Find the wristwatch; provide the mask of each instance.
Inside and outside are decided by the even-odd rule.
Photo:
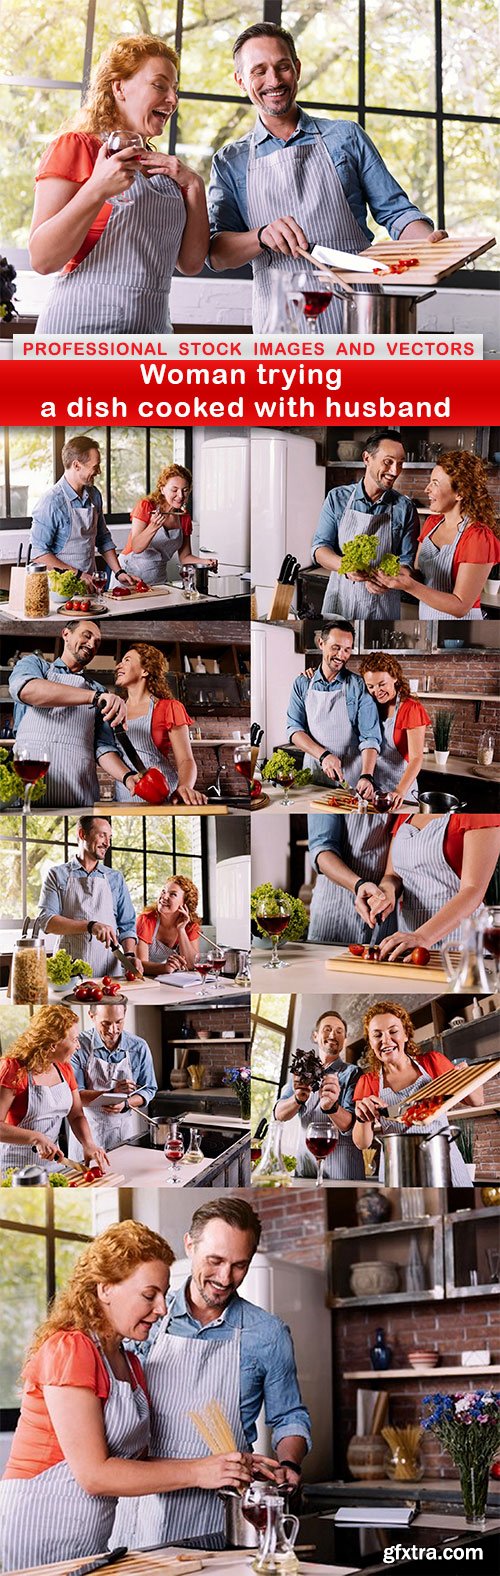
[[[325,748],[322,753],[318,759],[318,764],[321,765],[321,764],[325,758],[326,757],[331,753],[329,749]]]
[[[127,778],[131,776],[135,776],[134,770],[129,768],[122,779],[122,785],[126,786]]]
[[[270,257],[272,256],[272,249],[262,241],[262,235],[263,231],[268,226],[265,224],[259,228],[257,232],[257,239],[260,249]]]
[[[286,1467],[292,1470],[298,1477],[302,1477],[302,1470],[301,1466],[297,1463],[291,1460],[282,1458],[279,1462],[279,1467]]]
[[[371,773],[364,772],[360,774],[358,781],[364,779],[369,781],[374,785],[374,775]]]
[[[87,931],[90,936],[92,936],[93,932],[93,926],[95,922],[95,921],[91,920],[87,922]]]

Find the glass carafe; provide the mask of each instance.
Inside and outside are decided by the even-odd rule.
[[[200,1132],[194,1127],[189,1127],[189,1144],[184,1154],[182,1164],[198,1164],[202,1162],[204,1158],[203,1152],[201,1146]]]
[[[484,934],[488,927],[488,910],[482,905],[478,912],[462,925],[460,942],[449,946],[442,946],[441,953],[449,983],[451,994],[474,993],[481,991],[488,994],[492,988],[492,982],[488,975],[485,962]]]
[[[299,1528],[299,1518],[286,1512],[285,1499],[276,1486],[267,1483],[259,1501],[259,1549],[251,1563],[254,1571],[260,1576],[271,1576],[271,1573],[287,1573],[292,1576],[299,1570],[299,1564],[294,1549],[294,1545]]]
[[[282,1156],[283,1124],[271,1119],[262,1151],[262,1156],[252,1173],[252,1184],[272,1186],[288,1185],[291,1181],[291,1175],[286,1166]]]

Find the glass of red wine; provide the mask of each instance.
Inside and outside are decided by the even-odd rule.
[[[276,783],[283,788],[283,797],[281,801],[282,807],[288,807],[291,802],[289,791],[295,781],[296,771],[290,768],[277,772],[275,779]]]
[[[289,965],[278,956],[279,942],[289,923],[291,915],[291,905],[289,899],[284,895],[279,897],[275,892],[260,899],[258,903],[255,916],[261,929],[272,941],[272,952],[270,960],[263,964],[263,968],[272,969],[283,968]]]
[[[500,905],[492,905],[485,908],[482,934],[483,950],[486,955],[494,960],[494,986],[496,990],[500,989]]]
[[[244,778],[247,784],[249,795],[251,794],[252,764],[252,752],[251,745],[243,743],[237,745],[234,751],[234,762],[236,771]]]
[[[292,274],[289,286],[289,302],[292,307],[298,308],[308,327],[312,332],[316,331],[317,321],[330,305],[334,292],[331,278],[312,268],[300,270]]]
[[[114,154],[127,148],[134,148],[141,151],[145,146],[145,141],[141,134],[122,130],[113,130],[104,137],[106,148],[106,157],[110,157]],[[124,203],[132,201],[132,195],[129,188],[121,193],[116,194],[110,201]]]
[[[214,974],[214,956],[212,952],[208,952],[198,956],[195,960],[195,969],[201,975],[202,981],[202,988],[200,994],[204,995],[208,994],[207,983],[209,974]]]
[[[324,1167],[326,1159],[334,1150],[337,1140],[337,1129],[325,1113],[321,1120],[312,1120],[308,1125],[305,1137],[306,1147],[313,1156],[317,1163],[318,1171],[315,1185],[324,1185]]]
[[[167,1139],[164,1148],[165,1158],[170,1169],[169,1180],[173,1185],[180,1183],[180,1165],[183,1159],[184,1153],[184,1145],[182,1137],[179,1133]]]
[[[49,769],[50,761],[45,751],[37,751],[36,755],[26,749],[15,749],[13,755],[13,764],[16,772],[23,782],[24,788],[23,814],[27,814],[31,809],[31,797],[36,783],[46,776]]]
[[[105,570],[100,568],[96,568],[93,574],[93,581],[96,592],[100,595],[104,593],[107,583],[107,574]]]

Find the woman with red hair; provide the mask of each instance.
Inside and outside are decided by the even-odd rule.
[[[157,151],[151,139],[162,136],[178,102],[178,58],[175,49],[150,33],[115,40],[100,58],[85,103],[70,126],[53,140],[43,156],[37,173],[34,212],[30,235],[30,261],[36,273],[59,275],[38,320],[37,334],[93,334],[165,333],[171,331],[169,300],[171,278],[175,267],[185,274],[199,274],[208,251],[209,233],[203,179],[173,156]],[[109,139],[115,133],[116,149]]]
[[[122,567],[151,585],[162,584],[166,582],[168,561],[177,553],[181,565],[190,564],[217,567],[217,559],[195,556],[191,550],[192,521],[186,508],[192,485],[191,473],[182,465],[172,464],[165,466],[158,478],[155,489],[135,505],[131,514],[132,526],[126,545],[119,557]]]
[[[399,588],[419,600],[419,619],[429,619],[437,614],[440,619],[478,619],[482,618],[480,598],[492,567],[500,562],[500,543],[493,502],[488,492],[486,466],[479,457],[462,450],[452,450],[442,454],[433,469],[426,489],[432,512],[422,528],[415,564],[418,576],[403,566],[396,577],[390,577],[376,570],[375,577],[380,587]]]
[[[123,655],[116,667],[116,682],[127,694],[127,713],[126,717],[127,735],[147,769],[155,767],[162,771],[169,784],[171,802],[195,805],[207,803],[206,796],[195,789],[197,771],[189,735],[189,725],[192,721],[182,703],[174,699],[167,680],[167,666],[163,654],[155,647],[143,642],[135,642]],[[121,802],[141,801],[139,796],[131,794],[124,783],[115,783],[115,798]]]
[[[388,653],[373,652],[362,658],[359,670],[369,693],[374,699],[378,707],[382,732],[382,747],[375,767],[375,785],[377,790],[391,794],[392,810],[398,809],[405,801],[418,799],[417,776],[423,761],[426,728],[431,719],[423,704],[411,694],[410,687],[397,660]]]

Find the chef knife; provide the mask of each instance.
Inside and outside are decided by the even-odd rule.
[[[142,978],[140,971],[137,967],[134,956],[130,954],[125,953],[119,943],[111,944],[111,950],[117,958],[126,969],[131,971],[137,976]]]
[[[93,1573],[122,1560],[128,1553],[128,1547],[122,1546],[109,1553],[86,1562],[66,1574],[66,1576],[92,1576]]]
[[[292,584],[296,581],[300,568],[300,562],[292,555],[286,577],[286,584]]]
[[[258,723],[252,723],[250,729],[250,743],[252,746],[256,746],[260,745],[263,735],[263,730]]]
[[[278,574],[278,579],[279,583],[287,583],[287,576],[292,560],[292,554],[287,554],[284,558]]]
[[[113,731],[117,740],[125,754],[127,755],[134,769],[144,776],[148,770],[135,749],[125,729],[121,724],[115,723],[113,726]]]

